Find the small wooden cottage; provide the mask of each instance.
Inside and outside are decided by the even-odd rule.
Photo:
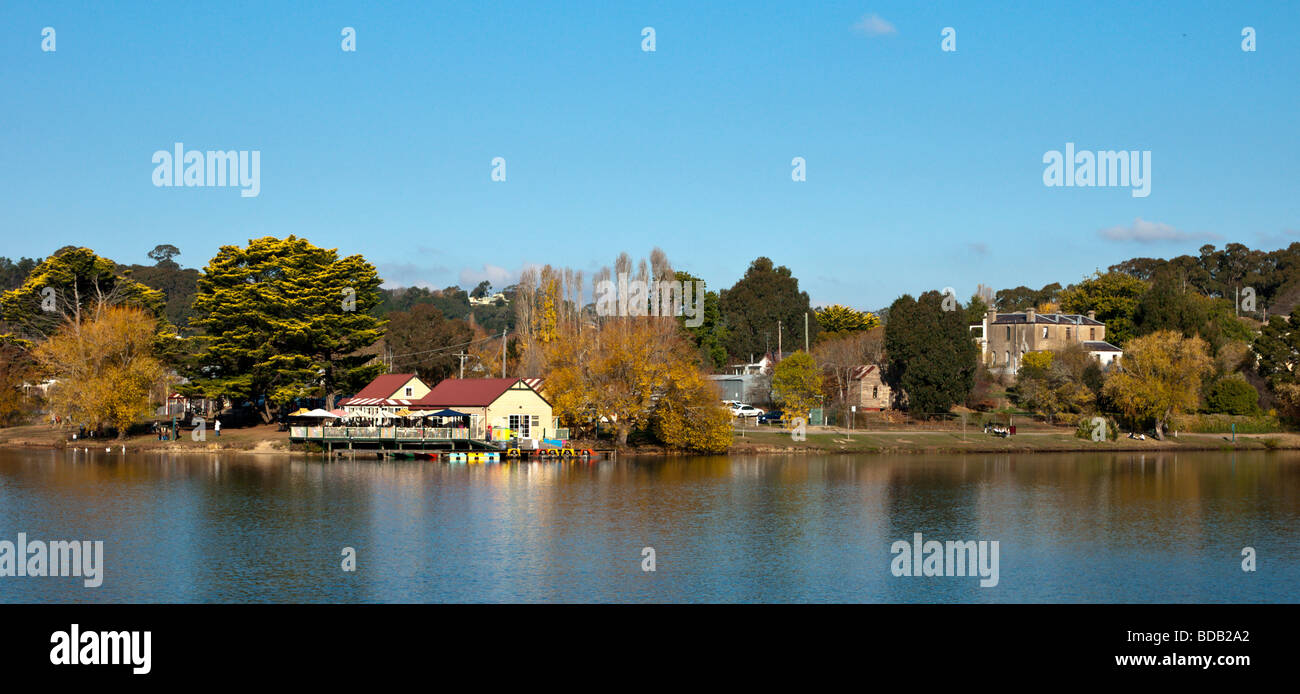
[[[893,404],[892,389],[883,381],[880,369],[877,365],[863,365],[853,369],[850,375],[846,404],[857,407],[859,411],[879,411],[891,409]]]

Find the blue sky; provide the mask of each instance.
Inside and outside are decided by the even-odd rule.
[[[1072,281],[1128,257],[1191,254],[1204,242],[1277,248],[1299,239],[1300,6],[1290,2],[1034,3],[933,2],[353,3],[4,3],[0,22],[0,256],[42,256],[65,244],[86,245],[121,262],[141,262],[158,242],[182,248],[181,264],[200,268],[220,245],[292,233],[372,260],[391,285],[504,284],[525,265],[549,263],[593,271],[624,251],[641,258],[657,245],[674,263],[719,287],[730,286],[759,254],[790,267],[814,301],[878,309],[900,295],[951,286],[965,297],[981,282],[998,288]],[[260,150],[261,194],[246,199],[234,188],[154,187],[152,154],[177,142],[189,149]],[[1071,141],[1081,150],[1150,150],[1151,194],[1135,199],[1127,188],[1045,187],[1043,155]],[[957,30],[957,52],[941,52],[942,28]],[[491,159],[505,157],[507,181],[491,181]],[[807,181],[791,181],[793,157],[806,158]],[[340,50],[344,26],[356,28],[356,52]],[[56,52],[41,51],[42,28],[56,29]],[[1241,31],[1256,29],[1257,51],[1243,52]],[[641,30],[655,28],[656,51],[643,53]]]

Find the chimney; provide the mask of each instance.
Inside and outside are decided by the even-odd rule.
[[[1094,310],[1089,310],[1087,314],[1088,318],[1092,320],[1096,320],[1096,311]]]
[[[1036,312],[1034,308],[1028,308],[1025,313],[1026,313],[1026,323],[1035,323],[1036,319]]]
[[[986,321],[990,326],[994,324],[997,318],[997,312],[995,308],[991,308],[987,310]]]

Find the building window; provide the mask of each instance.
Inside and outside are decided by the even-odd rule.
[[[1067,326],[1065,329],[1065,338],[1068,342],[1071,336],[1071,329]]]
[[[405,390],[405,395],[410,398],[413,394],[413,388],[411,387],[406,387]]]
[[[1005,327],[1006,334],[1005,336],[1008,341],[1011,339],[1011,328],[1009,325]]]
[[[872,398],[873,400],[878,399],[878,386],[873,386],[872,393]]]
[[[523,415],[511,414],[508,418],[508,427],[514,434],[517,438],[531,438],[530,419],[528,415]]]
[[[1090,340],[1095,340],[1096,338],[1096,330],[1095,328],[1091,328],[1089,329],[1090,335]]]
[[[1011,352],[1007,351],[1005,353],[1005,365],[1007,366],[1011,366],[1010,353]]]
[[[1042,330],[1042,338],[1046,339],[1049,335],[1049,328],[1045,325]]]

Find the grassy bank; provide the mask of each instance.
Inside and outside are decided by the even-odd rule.
[[[1001,438],[985,434],[980,429],[956,430],[848,431],[810,428],[804,441],[794,441],[787,431],[748,431],[735,439],[730,453],[900,453],[997,452],[1011,453],[1097,451],[1237,450],[1300,449],[1300,435],[1289,433],[1237,435],[1235,443],[1230,435],[1181,433],[1164,441],[1149,439],[1142,441],[1122,437],[1114,441],[1095,442],[1075,437],[1073,429],[1057,428],[1036,428],[1018,432],[1015,437]]]
[[[288,452],[288,432],[277,431],[276,425],[263,425],[240,428],[223,428],[220,438],[210,428],[206,433],[206,441],[193,441],[189,431],[182,431],[177,441],[159,441],[152,434],[132,436],[121,439],[83,439],[69,441],[70,431],[45,425],[29,425],[16,427],[0,428],[0,446],[9,447],[63,448],[114,448],[124,447],[129,451],[140,450],[196,451],[232,450],[260,452]]]

